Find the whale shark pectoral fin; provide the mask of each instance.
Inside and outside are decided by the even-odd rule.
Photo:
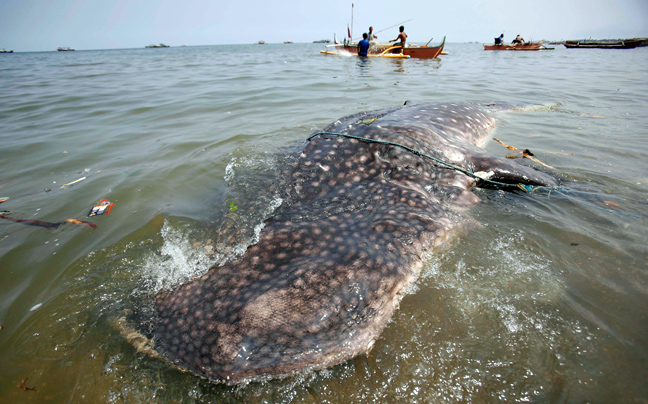
[[[554,186],[558,185],[557,179],[550,175],[532,167],[521,165],[514,161],[503,159],[487,154],[474,155],[470,158],[476,175],[483,179],[517,186],[518,184],[538,186]],[[478,181],[477,186],[484,187],[494,187],[494,184],[487,181]]]

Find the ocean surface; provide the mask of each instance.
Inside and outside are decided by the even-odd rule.
[[[566,49],[560,45],[544,52],[486,52],[480,44],[446,44],[446,55],[434,60],[390,60],[320,55],[323,44],[281,44],[0,54],[0,192],[2,217],[63,224],[51,229],[0,218],[0,403],[410,403],[499,402],[578,403],[647,402],[648,390],[648,47],[630,50]],[[360,111],[398,106],[405,102],[503,102],[517,108],[493,112],[499,123],[493,135],[506,144],[529,150],[551,169],[529,160],[517,160],[558,176],[564,192],[514,193],[483,189],[473,191],[484,201],[468,211],[458,235],[431,252],[423,271],[370,353],[331,368],[281,380],[235,386],[216,385],[136,351],[121,335],[116,320],[141,306],[163,287],[172,287],[244,252],[262,223],[282,204],[272,185],[308,136],[340,117]],[[109,215],[86,217],[91,208],[105,199],[114,204]],[[492,140],[484,147],[499,158],[517,154]],[[84,220],[96,224],[96,229],[66,219]]]

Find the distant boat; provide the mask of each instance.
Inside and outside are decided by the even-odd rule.
[[[0,53],[13,53],[13,50],[10,50],[8,51],[4,49],[2,49],[1,51],[0,49]]]
[[[75,51],[75,49],[67,47],[61,47],[57,48],[57,51]]]
[[[161,44],[156,44],[146,45],[145,48],[167,48],[171,46],[169,45],[165,45],[167,44],[159,43]]]
[[[261,40],[257,42],[259,43],[258,44],[262,45],[265,44],[265,41]]]
[[[644,39],[626,39],[624,40],[573,40],[565,41],[564,46],[569,49],[574,48],[588,48],[611,49],[631,49],[640,46]]]
[[[291,44],[294,42],[289,40],[288,41],[284,41],[284,44]]]
[[[330,40],[326,39],[321,39],[323,40],[318,40],[312,42],[314,43],[330,43]]]
[[[551,50],[555,48],[548,48],[544,46],[542,41],[537,42],[529,42],[517,44],[509,44],[493,45],[489,45],[483,44],[484,50],[499,51],[528,51]]]

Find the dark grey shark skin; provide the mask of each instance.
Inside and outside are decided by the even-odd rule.
[[[286,376],[298,371],[326,368],[369,351],[397,307],[404,292],[419,274],[425,253],[444,240],[461,210],[478,202],[478,197],[471,192],[476,180],[460,172],[445,168],[401,148],[333,136],[318,135],[308,142],[285,178],[290,195],[277,215],[266,222],[257,244],[250,246],[242,257],[221,267],[213,267],[203,276],[156,297],[157,317],[154,321],[153,341],[158,352],[174,363],[212,381],[229,383]],[[493,171],[493,179],[539,185],[556,185],[552,177],[509,160],[495,158],[478,147],[494,127],[495,120],[476,106],[451,104],[442,105],[405,103],[402,107],[353,115],[336,121],[324,130],[400,143],[471,171]]]

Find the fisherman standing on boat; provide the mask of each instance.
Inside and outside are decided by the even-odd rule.
[[[401,53],[403,52],[403,48],[405,48],[406,44],[407,35],[404,31],[404,26],[400,26],[399,29],[399,34],[397,38],[393,40],[388,41],[391,42],[397,42],[393,44],[395,45],[393,46],[400,46],[401,48],[400,54]]]
[[[377,38],[378,38],[373,32],[373,26],[371,26],[369,27],[368,38],[369,42],[376,42]]]
[[[512,44],[522,44],[524,43],[524,39],[518,34],[516,38],[512,41]]]
[[[363,38],[360,42],[359,40],[357,47],[358,51],[358,56],[362,56],[367,57],[370,44],[371,43],[367,40],[368,36],[367,33],[363,33]]]

